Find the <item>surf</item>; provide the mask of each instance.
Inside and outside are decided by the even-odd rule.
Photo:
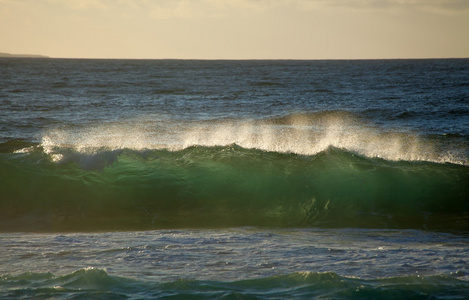
[[[191,146],[178,150],[161,149],[97,148],[84,150],[65,146],[56,146],[52,152],[40,144],[32,144],[28,147],[0,155],[0,204],[1,212],[0,230],[5,231],[71,231],[138,230],[168,228],[207,228],[242,226],[297,227],[412,228],[438,230],[467,230],[469,205],[469,169],[464,165],[418,161],[396,161],[364,156],[352,151],[331,146],[313,155],[244,148],[236,144],[221,146]]]
[[[84,153],[92,153],[101,149],[115,150],[119,149],[150,150],[167,149],[173,151],[178,151],[194,146],[203,146],[207,147],[224,146],[235,144],[246,149],[255,149],[269,152],[290,153],[305,155],[315,155],[332,147],[343,149],[366,157],[397,161],[422,161],[468,165],[469,145],[466,136],[426,135],[404,128],[389,128],[381,127],[360,114],[340,110],[336,111],[304,112],[255,119],[243,118],[223,118],[191,120],[173,118],[166,115],[145,116],[97,124],[88,124],[81,126],[69,126],[65,125],[45,130],[40,137],[40,145],[58,161],[62,160],[60,150],[65,148]]]

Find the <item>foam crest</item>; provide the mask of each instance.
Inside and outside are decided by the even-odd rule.
[[[293,115],[279,122],[270,120],[266,121],[254,121],[232,122],[208,125],[204,124],[198,125],[185,132],[182,140],[184,147],[199,145],[206,146],[219,146],[233,144],[246,148],[253,148],[267,151],[313,155],[326,150],[331,146],[348,150],[367,157],[377,157],[389,160],[424,161],[461,163],[461,160],[440,151],[434,141],[427,140],[414,133],[398,132],[388,132],[355,118],[348,116],[344,117],[339,115],[309,118],[303,114],[297,117]]]
[[[466,164],[464,154],[454,154],[434,140],[427,139],[415,133],[384,130],[349,113],[337,112],[330,113],[300,114],[262,120],[220,120],[200,121],[152,120],[144,119],[74,128],[52,129],[42,137],[42,148],[56,161],[64,161],[63,149],[70,149],[78,153],[95,154],[99,151],[111,151],[121,149],[143,150],[148,149],[166,149],[174,151],[180,150],[193,146],[222,146],[236,144],[244,148],[276,152],[312,155],[324,151],[331,146],[344,149],[368,157],[377,157],[390,160],[445,162]]]
[[[52,149],[55,147],[65,147],[72,148],[79,152],[89,152],[100,148],[117,149],[129,148],[132,149],[142,149],[148,147],[146,140],[147,130],[142,126],[133,125],[122,123],[124,124],[108,124],[88,126],[83,128],[72,128],[54,129],[49,131],[43,136],[41,145],[45,148]]]

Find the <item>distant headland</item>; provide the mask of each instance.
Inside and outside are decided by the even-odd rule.
[[[48,56],[40,55],[22,54],[14,54],[4,53],[0,52],[0,58],[8,57],[13,58],[49,58]]]

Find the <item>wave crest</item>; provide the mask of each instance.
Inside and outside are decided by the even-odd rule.
[[[104,150],[94,154],[76,152],[70,149],[62,150],[70,163],[54,164],[40,150],[27,154],[0,155],[0,203],[1,229],[6,230],[77,230],[179,228],[251,226],[300,227],[306,226],[378,228],[421,228],[449,230],[467,229],[469,168],[465,166],[424,162],[394,162],[376,158],[372,159],[333,147],[311,156],[246,149],[235,145],[211,147],[194,146],[179,151],[157,150],[134,150],[128,149]]]
[[[385,130],[349,112],[332,111],[328,112],[294,114],[260,120],[224,120],[194,121],[138,119],[109,124],[104,124],[74,128],[57,128],[46,132],[42,138],[41,145],[57,163],[63,160],[62,148],[72,149],[77,152],[92,154],[105,149],[109,150],[128,149],[138,150],[151,149],[167,149],[175,152],[193,146],[225,146],[235,144],[248,149],[257,149],[265,151],[306,155],[315,155],[331,147],[339,148],[372,158],[377,157],[394,161],[424,161],[444,163],[468,164],[467,154],[468,150],[466,142],[458,143],[456,148],[447,138],[425,137],[416,133],[399,130]]]

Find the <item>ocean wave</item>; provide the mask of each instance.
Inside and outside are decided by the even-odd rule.
[[[322,299],[359,299],[368,298],[391,299],[418,299],[431,297],[435,299],[452,297],[450,299],[466,299],[469,295],[469,283],[458,278],[458,274],[425,276],[418,275],[368,280],[357,278],[344,277],[332,272],[321,273],[311,272],[301,272],[246,280],[225,282],[221,281],[202,281],[182,278],[178,280],[169,282],[151,282],[111,275],[103,269],[85,268],[72,273],[58,276],[48,273],[33,273],[29,272],[17,275],[0,275],[0,295],[1,299],[35,298],[39,297],[44,298],[67,299],[71,297],[88,298],[104,297],[109,298],[163,298],[167,297],[216,299],[237,298],[272,299],[286,298],[309,299],[318,297]]]
[[[57,128],[45,131],[41,139],[41,146],[52,155],[64,148],[68,148],[78,152],[89,153],[102,149],[115,150],[122,149],[145,150],[165,149],[176,151],[195,146],[226,146],[235,144],[248,149],[256,149],[270,152],[289,153],[304,155],[315,155],[332,147],[343,149],[367,157],[398,161],[424,161],[468,165],[469,147],[468,139],[453,145],[453,140],[443,133],[438,138],[426,136],[399,128],[385,129],[354,113],[343,111],[322,111],[324,112],[297,113],[260,119],[221,119],[194,121],[174,120],[166,118],[144,118],[125,120],[113,123]],[[60,154],[54,157],[60,162]]]
[[[236,145],[220,146],[193,146],[177,151],[147,149],[143,150],[95,148],[92,152],[80,151],[73,148],[55,148],[53,154],[38,144],[13,153],[0,153],[0,185],[1,231],[110,230],[247,226],[306,227],[416,228],[446,230],[467,230],[469,226],[469,167],[461,165],[426,162],[391,161],[378,158],[371,158],[339,148],[331,147],[314,155],[304,155],[248,149]],[[61,155],[58,162],[53,155]]]

